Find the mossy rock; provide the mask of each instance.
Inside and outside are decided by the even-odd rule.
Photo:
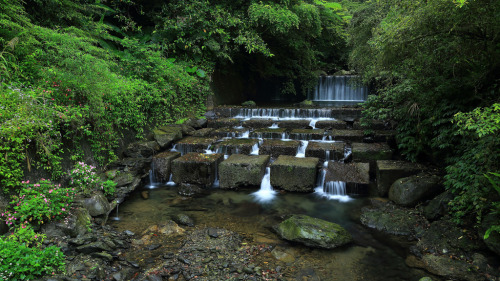
[[[271,172],[270,176],[271,178],[271,186],[289,191],[300,192],[312,192],[315,186],[317,177],[317,170],[319,162],[319,158],[311,157],[299,158],[292,156],[284,155],[280,155],[276,161],[270,166]]]
[[[246,101],[241,104],[242,106],[249,107],[255,107],[257,105],[254,101],[250,100],[248,101]]]
[[[233,154],[226,160],[219,164],[220,188],[225,189],[232,189],[245,186],[259,186],[265,173],[266,166],[270,159],[269,155],[250,156],[239,154]]]
[[[323,220],[303,215],[294,215],[274,227],[280,238],[291,241],[301,243],[310,247],[332,249],[352,242],[352,238],[349,232],[337,224]]]

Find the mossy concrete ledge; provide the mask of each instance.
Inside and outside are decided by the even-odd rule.
[[[259,186],[265,173],[266,167],[271,157],[267,155],[251,156],[239,154],[233,154],[227,159],[219,164],[219,171],[220,189],[235,189],[239,187],[254,186]]]
[[[214,183],[217,173],[217,166],[223,159],[223,155],[221,154],[188,153],[172,161],[172,177],[174,182],[178,183],[183,183],[196,184],[204,186],[210,186]]]
[[[291,155],[296,156],[297,150],[300,145],[300,141],[291,141],[273,140],[265,139],[260,147],[259,152],[260,155],[270,155],[273,157],[277,157],[281,155]]]
[[[352,142],[362,142],[365,137],[365,133],[361,130],[332,130],[328,132],[327,131],[327,136],[331,138],[333,140],[345,141]]]
[[[207,125],[210,128],[219,128],[230,127],[239,126],[241,122],[241,120],[240,119],[232,118],[221,118],[219,119],[209,119]]]
[[[322,129],[294,129],[290,131],[290,137],[291,139],[300,140],[320,140],[323,138],[324,134],[324,130]]]
[[[258,144],[259,141],[256,139],[230,139],[221,142],[215,145],[216,149],[216,151],[221,153],[228,154],[250,154],[254,145]]]
[[[298,158],[293,156],[281,155],[270,167],[271,172],[270,176],[271,180],[271,185],[274,187],[289,191],[300,192],[312,192],[314,189],[317,177],[319,159],[314,157]]]
[[[181,156],[181,152],[177,152],[167,151],[168,152],[163,152],[154,156],[152,161],[153,163],[154,171],[156,179],[161,182],[165,182],[168,181],[171,173],[171,161]]]
[[[176,143],[176,150],[180,152],[184,155],[185,154],[191,152],[203,152],[216,141],[217,138],[213,137],[194,137],[190,136],[192,137],[187,137],[182,139]]]
[[[278,139],[282,139],[285,134],[286,137],[286,129],[284,128],[261,128],[254,130],[251,134],[250,132],[250,137],[255,138]]]
[[[392,184],[398,179],[415,175],[423,171],[426,168],[422,165],[405,161],[383,160],[377,160],[376,163],[376,171],[377,187],[379,195],[386,196]]]
[[[315,125],[316,128],[325,129],[336,129],[343,130],[347,129],[347,123],[341,120],[320,120],[322,121],[317,121]]]
[[[301,243],[310,247],[332,249],[352,242],[352,238],[349,232],[337,224],[323,220],[303,215],[294,215],[274,227],[274,228],[280,237],[286,240]]]
[[[252,120],[247,120],[242,122],[243,127],[250,128],[266,128],[271,126],[275,123],[277,123],[277,121],[276,120],[268,119],[250,119]]]
[[[328,160],[341,160],[344,155],[344,151],[345,143],[341,142],[309,142],[305,152],[305,157],[317,157],[323,161]]]
[[[278,124],[280,128],[293,129],[305,129],[309,127],[310,121],[311,120],[281,120],[283,121],[279,121]]]

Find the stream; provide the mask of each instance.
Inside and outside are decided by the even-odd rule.
[[[131,194],[119,207],[119,219],[110,220],[110,225],[121,231],[130,230],[138,234],[144,232],[148,227],[170,220],[174,215],[182,213],[191,217],[195,223],[194,227],[182,227],[189,231],[206,227],[222,228],[236,232],[243,237],[244,244],[255,245],[268,245],[279,253],[287,253],[278,260],[275,254],[260,255],[256,263],[273,269],[277,268],[282,270],[284,280],[417,280],[429,274],[417,269],[406,267],[404,259],[411,243],[404,237],[392,236],[366,228],[359,223],[360,209],[369,203],[367,198],[353,198],[341,201],[329,199],[316,192],[311,194],[279,193],[271,200],[259,200],[253,194],[255,190],[230,191],[213,188],[203,196],[194,198],[178,196],[177,187],[171,184],[158,186],[153,189],[144,188]],[[304,214],[340,224],[352,234],[355,243],[333,250],[315,249],[281,240],[272,230],[272,226],[282,221],[284,217],[291,214]],[[168,251],[174,251],[182,246],[183,237],[179,236],[163,241],[163,247],[156,251],[131,251],[126,258],[138,260],[142,267],[146,267],[158,261]],[[144,200],[141,196],[142,191],[149,191],[149,198]]]

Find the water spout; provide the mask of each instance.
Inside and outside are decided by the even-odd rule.
[[[301,141],[301,145],[298,148],[297,152],[296,157],[300,158],[304,158],[305,156],[305,152],[308,145],[309,141]]]
[[[264,203],[272,201],[275,197],[277,192],[273,190],[270,180],[270,167],[267,167],[266,170],[264,177],[263,177],[259,191],[252,193],[252,197],[253,195],[257,201],[261,203]]]
[[[171,172],[169,179],[169,181],[165,184],[168,186],[174,186],[177,184],[171,179],[173,178],[173,174]]]
[[[251,150],[250,155],[259,155],[259,143],[257,143],[252,146],[252,152]]]

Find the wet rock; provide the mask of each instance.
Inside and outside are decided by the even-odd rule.
[[[91,216],[97,216],[107,214],[111,209],[111,207],[105,196],[100,192],[98,192],[94,194],[89,198],[85,198],[82,203],[83,203],[84,208],[86,208]]]
[[[474,269],[470,264],[462,260],[452,259],[447,256],[440,256],[429,254],[423,256],[424,268],[428,271],[434,274],[448,278],[471,281],[484,280],[483,277],[473,273]]]
[[[279,121],[278,124],[280,128],[286,128],[287,130],[298,129],[305,129],[309,127],[310,121],[308,120],[281,120],[283,121]]]
[[[76,248],[77,251],[85,254],[89,254],[97,252],[108,251],[112,251],[112,250],[107,244],[102,241],[95,241],[97,242],[93,242],[86,244],[85,244]]]
[[[113,179],[113,180],[116,184],[116,186],[117,188],[130,184],[134,181],[135,177],[135,173],[122,171],[118,171]]]
[[[441,184],[441,178],[434,175],[430,175],[420,174],[396,180],[392,185],[389,191],[389,198],[397,204],[405,206],[414,206],[418,203],[433,196],[438,194],[444,190]]]
[[[179,186],[178,190],[178,194],[182,196],[191,197],[198,196],[204,194],[206,191],[198,185],[185,183],[181,183]]]
[[[312,192],[315,186],[317,177],[317,167],[319,163],[319,159],[314,157],[298,158],[293,156],[281,155],[275,162],[270,165],[271,174],[270,172],[271,186],[289,191],[308,192]]]
[[[292,156],[296,155],[298,147],[301,145],[300,141],[289,141],[275,140],[265,139],[261,145],[259,151],[259,155],[269,155],[276,158],[282,155],[288,155]]]
[[[184,183],[197,184],[205,186],[211,186],[214,182],[217,176],[217,167],[223,158],[223,154],[212,154],[208,155],[199,153],[189,153],[172,161],[172,169],[173,181],[177,183]]]
[[[181,156],[181,153],[177,152],[168,151],[166,152],[160,153],[154,156],[152,161],[154,168],[155,178],[156,176],[157,181],[163,182],[167,182],[169,179],[171,172],[171,162],[175,159]]]
[[[368,227],[391,234],[402,235],[414,235],[422,230],[423,227],[427,225],[427,221],[418,212],[413,209],[410,209],[399,207],[389,202],[382,202],[380,201],[370,207],[363,207],[360,219],[362,224]]]
[[[198,137],[209,137],[214,130],[213,128],[204,128],[197,130],[191,133],[191,136]]]
[[[289,138],[297,140],[320,140],[323,138],[325,130],[321,129],[292,129],[289,134]]]
[[[172,235],[181,234],[185,232],[185,230],[177,225],[178,224],[173,221],[169,220],[161,224],[151,226],[143,232],[143,235],[154,233],[157,234],[161,234],[167,236]]]
[[[110,254],[106,252],[96,252],[98,253],[93,253],[91,254],[93,257],[102,259],[106,261],[110,261],[109,262],[113,260],[113,256]]]
[[[225,189],[229,189],[247,186],[259,186],[265,173],[265,169],[270,159],[269,155],[250,156],[239,154],[233,154],[227,159],[219,164],[219,168],[220,188]]]
[[[122,166],[124,166],[124,171],[132,171],[136,173],[140,173],[141,174],[146,172],[150,169],[151,163],[151,158],[147,158],[139,157],[141,158],[136,158],[126,157],[128,158],[124,158],[118,163]]]
[[[306,157],[315,157],[321,159],[321,161],[334,160],[341,160],[344,156],[344,151],[345,143],[339,142],[332,142],[328,143],[324,142],[309,142],[308,146],[306,147],[305,154]]]
[[[268,119],[250,119],[252,120],[247,120],[242,122],[243,127],[248,128],[255,128],[255,129],[259,128],[263,129],[267,128],[271,126],[275,123],[277,123],[277,121],[276,120]]]
[[[336,140],[340,141],[357,142],[361,142],[365,136],[364,132],[361,130],[332,130],[326,133],[326,135],[328,139]]]
[[[175,146],[176,150],[180,152],[181,152],[182,155],[193,152],[197,152],[202,153],[216,141],[216,138],[212,137],[205,138],[201,137],[194,137],[190,136],[192,137],[187,137],[178,141]]]
[[[417,174],[421,172],[425,169],[423,165],[418,164],[405,161],[383,160],[377,160],[376,163],[376,172],[377,186],[378,192],[380,196],[386,196],[392,184],[398,179],[406,177]]]
[[[152,156],[155,152],[160,150],[160,147],[156,141],[145,141],[141,142],[138,142],[130,144],[124,152],[126,156],[134,158],[138,158],[142,157],[147,158]]]
[[[317,121],[315,125],[316,128],[325,129],[331,129],[342,130],[347,129],[347,127],[346,122],[345,122],[341,120],[320,120],[322,121]]]
[[[149,191],[142,191],[141,193],[141,197],[146,200],[147,199],[149,199]]]
[[[216,151],[225,154],[245,154],[247,155],[251,153],[253,146],[258,144],[259,141],[256,139],[228,139],[230,140],[225,140],[219,143],[214,147],[216,147]]]
[[[231,118],[221,118],[217,119],[209,119],[207,125],[210,128],[223,128],[228,127],[233,128],[231,127],[239,126],[241,121],[239,119]]]
[[[353,161],[358,162],[364,162],[380,160],[388,160],[392,159],[393,152],[390,148],[386,143],[352,143],[352,153]]]
[[[454,196],[449,191],[445,191],[431,200],[430,201],[424,208],[423,211],[424,216],[429,220],[435,220],[443,216],[448,213],[449,209],[448,203],[452,200]]]
[[[177,223],[181,225],[192,226],[194,226],[194,222],[192,218],[185,214],[177,214],[173,216],[173,220]]]
[[[163,126],[161,127],[153,130],[153,133],[155,141],[157,142],[161,149],[165,149],[166,148],[174,142],[182,138],[182,128],[177,126]]]
[[[314,247],[332,249],[346,244],[351,242],[352,238],[348,231],[337,224],[303,215],[293,215],[293,216],[277,225],[275,229],[279,236],[290,241],[301,243],[307,246]]]
[[[284,128],[266,128],[268,127],[264,128],[257,129],[250,133],[250,137],[254,138],[275,139],[281,139],[286,137],[286,129]]]
[[[495,231],[491,232],[488,238],[484,239],[484,235],[486,233],[487,229],[493,225],[497,225],[500,220],[499,216],[491,213],[484,217],[478,230],[479,235],[483,240],[487,247],[492,251],[498,255],[500,255],[500,233],[499,233]]]

